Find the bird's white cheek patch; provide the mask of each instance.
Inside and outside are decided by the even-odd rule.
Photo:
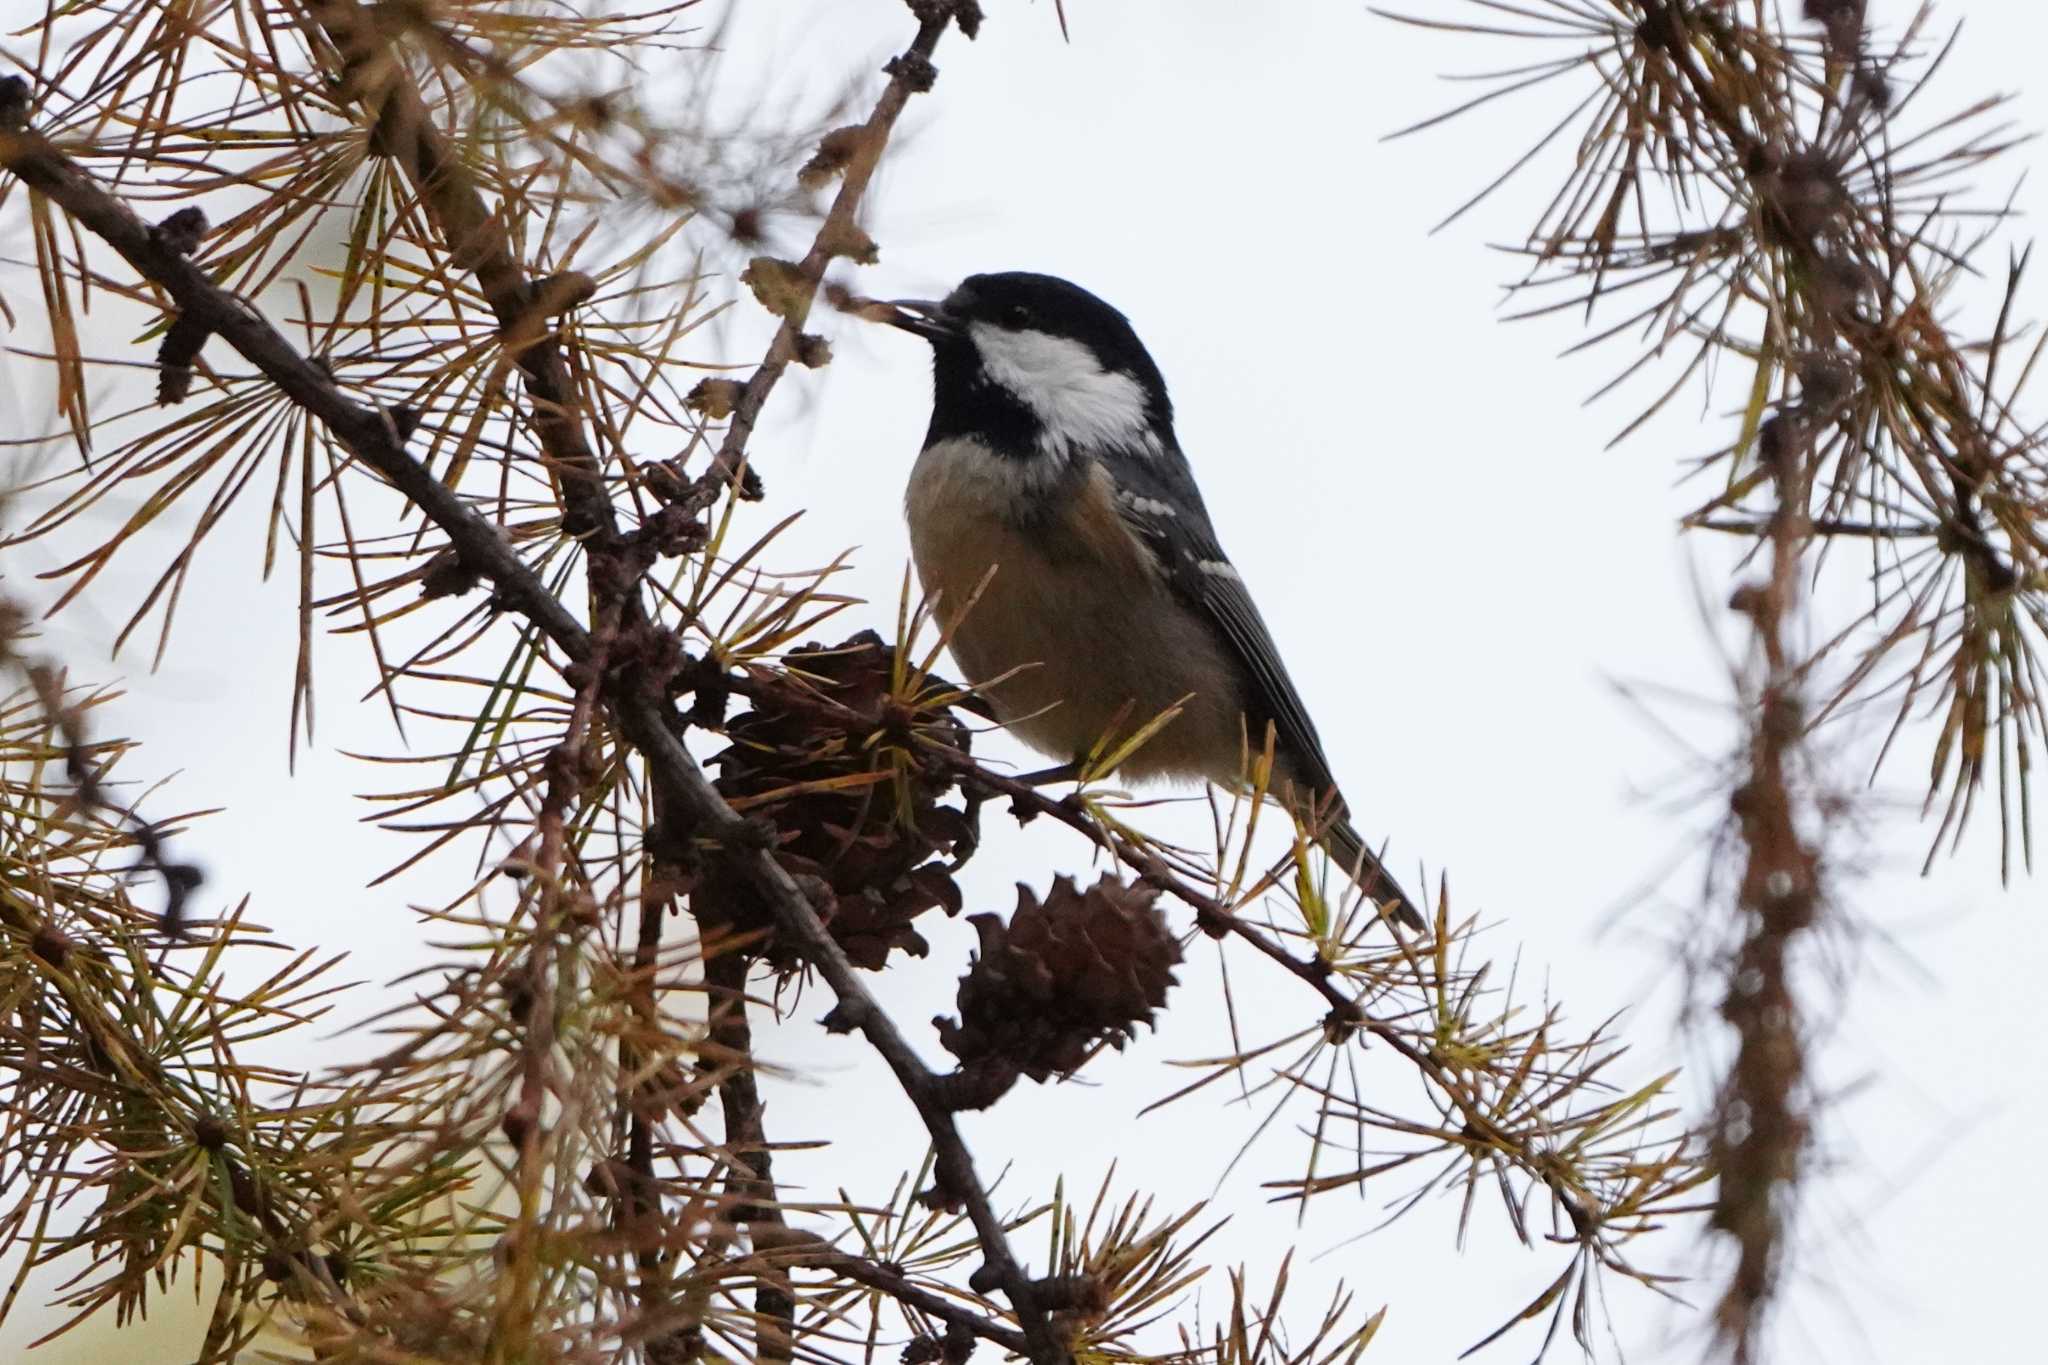
[[[1131,376],[1102,368],[1089,348],[1074,340],[1034,330],[1013,331],[978,322],[970,329],[986,375],[1022,400],[1045,427],[1046,446],[1059,448],[1117,446],[1157,449],[1156,439],[1148,442],[1149,428],[1144,390]]]

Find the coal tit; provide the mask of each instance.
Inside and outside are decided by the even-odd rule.
[[[1111,746],[1177,704],[1182,712],[1120,766],[1124,777],[1208,780],[1240,788],[1246,739],[1255,753],[1273,727],[1276,763],[1272,787],[1304,822],[1319,820],[1326,849],[1374,900],[1417,930],[1424,919],[1353,828],[1313,725],[1246,586],[1225,555],[1174,431],[1172,408],[1160,371],[1122,313],[1088,292],[1055,276],[1014,272],[971,276],[942,301],[897,300],[882,317],[932,343],[934,359],[934,412],[905,497],[912,549],[920,580],[952,634],[950,652],[1014,734],[1057,761],[1077,760],[1107,740]]]

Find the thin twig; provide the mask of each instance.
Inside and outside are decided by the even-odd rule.
[[[727,1182],[733,1197],[731,1222],[782,1227],[757,1076],[757,1063],[747,1011],[746,985],[752,960],[743,947],[713,930],[699,912],[700,940],[703,944],[705,982],[710,994],[708,1040],[716,1049],[715,1061],[723,1072],[717,1086],[724,1118],[724,1146],[734,1165]],[[772,1362],[790,1360],[794,1343],[795,1302],[785,1275],[766,1274],[756,1293],[757,1358]]]
[[[804,326],[827,268],[835,259],[857,251],[865,238],[857,223],[859,209],[895,124],[912,94],[928,89],[936,75],[930,61],[941,35],[957,16],[970,37],[980,15],[973,0],[922,0],[911,7],[920,14],[920,26],[908,49],[887,65],[891,77],[853,143],[841,177],[840,189],[808,252],[797,265],[798,283],[761,363],[741,388],[713,466],[730,478],[740,469],[761,410],[787,368],[799,355]]]
[[[824,1269],[865,1285],[944,1323],[960,1327],[1021,1357],[1030,1354],[1024,1335],[956,1302],[919,1285],[892,1267],[834,1248],[812,1234],[779,1227],[767,1236],[757,1231],[755,1237],[759,1257],[782,1267]]]
[[[651,1085],[643,1075],[645,1060],[631,1033],[620,1037],[621,1114],[626,1136],[625,1161],[631,1176],[620,1193],[625,1223],[643,1227],[661,1211],[656,1186]],[[650,859],[640,898],[629,995],[637,1025],[653,1036],[661,1027],[656,992],[656,978],[665,919],[672,905],[675,870],[664,857]],[[651,1322],[661,1322],[672,1307],[671,1259],[659,1246],[642,1246],[637,1255],[639,1275],[636,1293],[643,1316]],[[700,1325],[688,1321],[656,1330],[648,1350],[649,1359],[667,1359],[664,1350],[673,1350],[675,1359],[696,1356],[686,1340]]]
[[[537,846],[528,882],[532,890],[533,928],[522,971],[525,989],[524,1034],[520,1042],[520,1089],[503,1125],[517,1148],[514,1187],[519,1203],[519,1217],[504,1236],[507,1273],[499,1278],[497,1311],[491,1341],[492,1360],[517,1359],[534,1334],[532,1295],[541,1273],[540,1216],[549,1165],[545,1128],[550,1094],[556,1091],[556,943],[576,910],[563,902],[565,843],[571,810],[586,784],[585,754],[601,677],[616,636],[616,609],[612,609],[597,631],[585,683],[578,689],[565,732],[547,758],[547,783],[535,828]]]

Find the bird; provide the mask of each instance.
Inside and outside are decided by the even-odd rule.
[[[1423,930],[1424,917],[1353,826],[1318,733],[1242,576],[1224,552],[1176,432],[1165,377],[1123,313],[1090,292],[1056,275],[1013,271],[971,275],[941,300],[887,300],[871,316],[929,341],[933,360],[932,417],[904,497],[913,561],[958,665],[1011,733],[1062,765],[1036,778],[1074,777],[1090,752],[1110,754],[1171,707],[1180,713],[1120,761],[1117,773],[1128,780],[1205,780],[1242,790],[1245,745],[1258,752],[1271,726],[1275,760],[1270,787],[1374,903],[1412,929]]]

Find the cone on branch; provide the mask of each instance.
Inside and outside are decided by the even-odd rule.
[[[1120,1048],[1163,1007],[1182,956],[1180,945],[1156,905],[1157,891],[1146,886],[1126,886],[1107,874],[1084,892],[1063,875],[1043,901],[1020,884],[1017,908],[1008,924],[987,913],[970,917],[980,937],[980,949],[957,991],[958,1020],[936,1019],[943,1045],[960,1061],[962,1073],[1012,1067],[1038,1081],[1073,1073],[1102,1042]]]
[[[941,802],[956,784],[943,768],[919,764],[911,734],[927,734],[962,752],[969,746],[968,731],[945,709],[894,696],[894,650],[870,630],[835,646],[807,645],[789,654],[788,667],[833,705],[875,720],[873,730],[850,729],[819,713],[803,687],[791,680],[787,705],[763,698],[725,727],[734,744],[714,758],[717,790],[738,808],[775,826],[777,860],[811,891],[830,930],[855,964],[878,971],[898,949],[922,957],[928,946],[912,922],[935,907],[956,915],[963,903],[950,869],[951,856],[971,845],[972,825],[963,809]],[[740,931],[768,933],[774,920],[747,887],[721,879],[715,895]],[[769,936],[760,952],[779,966],[794,967],[799,959]]]

